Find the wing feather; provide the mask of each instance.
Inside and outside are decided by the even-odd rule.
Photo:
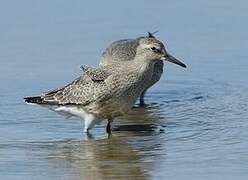
[[[81,69],[94,81],[103,81],[111,74],[109,73],[105,70],[98,68],[94,68],[86,66],[82,65],[84,66],[81,66]]]
[[[92,103],[97,102],[101,103],[106,101],[112,98],[118,98],[124,94],[128,94],[133,93],[132,90],[137,80],[137,75],[134,73],[126,73],[125,71],[120,73],[119,72],[111,74],[104,80],[98,81],[93,81],[91,77],[86,74],[81,76],[73,81],[69,84],[61,88],[58,88],[54,90],[49,91],[41,96],[40,97],[41,99],[40,104],[64,105],[74,104],[75,105],[81,105],[85,106]]]

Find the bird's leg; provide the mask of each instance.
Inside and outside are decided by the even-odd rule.
[[[144,98],[146,91],[145,89],[141,94],[140,97],[140,104],[138,105],[143,106],[145,106],[146,105],[144,101]]]
[[[111,118],[107,120],[109,121],[108,122],[106,128],[106,132],[109,134],[111,134],[111,122],[114,120]]]

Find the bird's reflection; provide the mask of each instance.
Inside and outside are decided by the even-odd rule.
[[[42,156],[38,157],[46,161],[49,164],[53,164],[54,169],[52,171],[61,173],[70,174],[70,179],[143,179],[147,179],[148,176],[145,172],[145,164],[141,161],[137,151],[133,147],[128,144],[124,138],[116,136],[112,136],[112,137],[108,139],[94,140],[83,140],[79,141],[73,140],[50,142],[48,146],[45,146],[46,142],[35,143],[36,148],[38,147],[40,151],[44,151],[48,153],[46,154],[42,153]]]
[[[155,130],[158,125],[157,119],[161,119],[159,115],[159,109],[155,106],[151,107],[137,107],[129,114],[123,117],[119,118],[115,125],[115,129],[111,137],[109,137],[103,132],[100,137],[87,135],[87,140],[67,140],[63,141],[49,142],[49,148],[46,149],[46,142],[38,143],[38,147],[39,147],[48,153],[43,155],[43,159],[51,163],[56,165],[55,167],[60,169],[57,171],[69,171],[73,178],[71,179],[149,179],[149,170],[152,169],[157,160],[165,153],[163,141],[161,139],[160,133]],[[94,129],[98,130],[101,128],[96,128]]]

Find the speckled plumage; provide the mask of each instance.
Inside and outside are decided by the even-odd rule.
[[[147,89],[147,85],[151,84],[151,81],[154,76],[154,67],[157,62],[158,64],[158,59],[168,60],[184,67],[187,67],[185,65],[168,54],[165,49],[163,44],[155,38],[143,38],[139,40],[139,44],[136,48],[135,55],[132,56],[133,59],[129,61],[124,61],[121,63],[112,63],[106,65],[102,65],[98,68],[83,66],[82,67],[84,74],[67,85],[61,88],[56,89],[35,97],[28,97],[24,98],[26,103],[38,104],[68,117],[73,116],[78,116],[85,120],[84,132],[88,132],[95,124],[104,119],[108,119],[108,123],[106,131],[110,133],[110,124],[113,118],[127,113],[131,108],[139,96]]]
[[[153,63],[144,64],[141,62],[137,62],[135,67],[129,61],[124,65],[129,69],[124,71],[123,65],[99,69],[95,68],[91,68],[92,71],[90,77],[88,72],[76,79],[71,83],[62,88],[59,88],[48,92],[38,97],[31,97],[25,98],[26,102],[40,104],[38,105],[46,106],[55,111],[61,114],[69,114],[82,117],[78,112],[82,111],[92,115],[94,120],[94,125],[98,120],[109,119],[113,119],[114,117],[122,115],[129,111],[137,98],[144,89],[143,84],[146,80],[147,74],[152,74],[152,69]],[[92,75],[93,74],[99,75],[98,72],[108,74],[108,76],[104,76],[96,81]],[[92,127],[90,126],[86,126],[86,131]],[[88,117],[83,116],[84,119]]]
[[[81,69],[94,81],[101,81],[105,80],[109,75],[110,77],[110,73],[106,70],[105,70],[98,68],[94,68],[83,65],[82,67],[81,65]]]
[[[113,42],[110,46],[106,48],[104,52],[102,54],[100,65],[102,67],[107,66],[105,65],[116,64],[121,63],[127,61],[133,61],[136,54],[137,48],[141,42],[145,40],[148,41],[156,41],[155,37],[154,37],[149,34],[149,36],[145,37],[141,37],[134,39],[125,39]],[[143,92],[141,93],[140,102],[142,104],[144,104],[144,95],[148,88],[149,88],[159,81],[163,72],[163,68],[164,64],[163,61],[157,61],[154,65],[153,75],[152,76],[150,80],[145,84],[145,88]]]

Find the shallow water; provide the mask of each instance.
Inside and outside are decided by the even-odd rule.
[[[107,2],[55,1],[40,2],[26,1],[7,2],[0,5],[0,72],[0,171],[1,179],[137,179],[248,179],[248,120],[248,83],[247,18],[248,3],[244,1],[216,1],[212,0],[205,2],[194,1],[176,2],[170,0],[153,2],[139,1]],[[188,65],[186,70],[166,62],[165,73],[160,82],[148,92],[146,98],[147,106],[141,108],[137,104],[129,114],[114,121],[114,131],[112,136],[108,137],[105,132],[106,121],[96,126],[89,137],[82,133],[83,123],[78,118],[66,119],[45,109],[24,104],[22,97],[32,95],[37,95],[44,91],[64,84],[70,81],[81,73],[79,68],[81,64],[98,65],[100,51],[111,42],[118,39],[140,36],[157,29],[161,30],[156,36],[166,43],[168,51]]]

